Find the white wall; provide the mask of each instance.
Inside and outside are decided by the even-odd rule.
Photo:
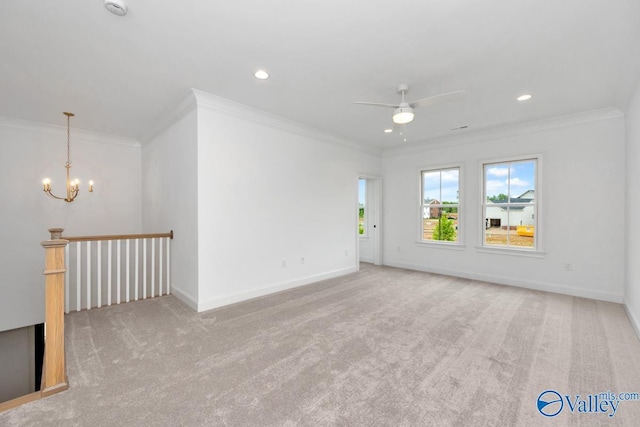
[[[67,236],[106,234],[139,233],[141,228],[140,179],[140,147],[136,141],[80,131],[71,127],[71,146],[72,176],[81,179],[81,193],[72,204],[47,197],[42,190],[42,178],[51,177],[54,193],[61,195],[65,190],[66,136],[66,118],[61,113],[61,126],[51,126],[0,117],[0,222],[3,227],[3,243],[0,247],[0,270],[3,276],[0,285],[0,331],[44,322],[44,280],[42,273],[44,262],[44,250],[39,243],[49,238],[48,228],[63,227]],[[95,181],[95,193],[86,193],[86,184],[90,178]]]
[[[624,198],[625,165],[624,119],[618,110],[605,110],[497,131],[480,133],[455,140],[435,142],[431,147],[401,150],[386,154],[383,160],[384,178],[384,256],[385,264],[405,267],[593,298],[621,302],[623,293],[625,225]],[[481,212],[481,161],[537,154],[543,155],[540,171],[543,185],[536,189],[536,197],[541,203],[539,231],[544,255],[538,258],[489,253],[477,249],[481,244],[481,228],[484,223]],[[461,194],[461,229],[464,246],[462,250],[450,250],[417,245],[418,235],[419,168],[460,165],[462,169]],[[564,271],[565,262],[572,264],[573,271]]]
[[[172,293],[195,309],[198,296],[198,223],[197,208],[198,204],[197,157],[197,117],[195,107],[195,99],[191,97],[177,119],[170,126],[142,146],[143,231],[152,233],[174,231],[174,238],[171,244],[171,259]]]
[[[380,157],[333,143],[330,138],[308,130],[299,125],[198,92],[198,139],[199,309],[207,309],[354,271],[357,267],[356,251],[357,227],[357,187],[358,173],[380,174]]]
[[[640,223],[637,216],[640,211],[640,86],[638,86],[626,114],[626,136],[627,140],[626,149],[626,182],[627,186],[626,203],[627,220],[626,225],[627,238],[625,270],[625,306],[640,338],[640,262]]]

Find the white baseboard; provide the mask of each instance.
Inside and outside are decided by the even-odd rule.
[[[624,306],[629,319],[634,329],[639,340],[640,340],[640,319],[625,302]]]
[[[433,273],[499,284],[555,293],[598,300],[619,303],[623,303],[623,296],[604,292],[574,288],[550,283],[526,280],[503,276],[482,274],[458,270],[435,268],[400,262],[385,260],[384,264],[389,266]]]
[[[279,284],[259,288],[255,288],[250,290],[223,296],[197,303],[196,311],[200,312],[209,310],[240,302],[255,298],[298,287],[356,272],[358,267],[353,266],[347,268],[336,270],[299,279]],[[187,303],[190,307],[193,305]]]
[[[171,294],[175,296],[179,300],[189,307],[195,311],[199,310],[198,309],[198,305],[197,300],[190,295],[174,285],[172,285],[171,290]]]

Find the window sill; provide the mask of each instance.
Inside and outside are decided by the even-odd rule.
[[[359,235],[359,239],[364,240],[368,240],[369,238],[369,236],[363,235]]]
[[[432,248],[463,251],[465,249],[465,245],[461,243],[448,243],[433,241],[416,241],[416,247]]]
[[[497,254],[515,256],[535,258],[541,259],[545,257],[546,252],[532,249],[525,249],[511,248],[497,247],[477,246],[475,247],[478,252]]]

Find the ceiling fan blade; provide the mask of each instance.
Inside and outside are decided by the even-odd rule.
[[[460,91],[450,92],[432,96],[415,101],[408,104],[414,108],[431,106],[432,105],[439,103],[456,99],[462,96],[462,95],[466,91],[462,90]]]
[[[371,102],[364,102],[356,101],[355,104],[365,105],[376,106],[386,107],[393,108],[397,108],[400,107],[396,104],[377,103]]]

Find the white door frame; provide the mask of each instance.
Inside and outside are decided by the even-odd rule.
[[[383,261],[382,256],[382,232],[381,228],[382,220],[382,177],[375,175],[360,173],[357,178],[367,180],[367,198],[369,228],[369,237],[373,245],[373,260],[375,265],[382,265]],[[356,225],[356,236],[357,240],[356,262],[359,270],[360,252],[358,226]],[[356,224],[358,221],[358,216],[357,214],[359,205],[358,190],[356,193]],[[371,184],[371,191],[368,190]],[[369,200],[371,195],[373,200]]]

